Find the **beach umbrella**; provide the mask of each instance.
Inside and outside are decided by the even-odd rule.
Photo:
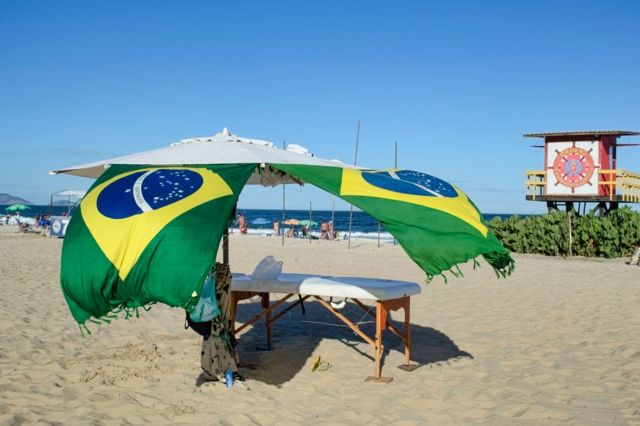
[[[458,264],[482,255],[501,277],[512,271],[513,260],[484,222],[479,211],[460,189],[440,179],[423,173],[404,170],[385,171],[359,168],[315,157],[302,148],[292,152],[277,148],[264,141],[239,138],[226,131],[212,137],[185,140],[166,148],[59,170],[55,172],[98,177],[81,202],[79,210],[70,220],[62,250],[61,281],[63,292],[73,316],[79,324],[98,319],[108,319],[115,311],[123,310],[130,314],[131,310],[156,302],[182,307],[189,311],[197,302],[206,276],[213,264],[219,244],[242,188],[247,184],[272,185],[289,182],[305,183],[319,187],[351,203],[379,220],[429,278],[447,271],[459,274]],[[295,218],[283,224],[301,224]]]
[[[262,218],[261,217],[253,220],[251,223],[255,225],[263,225],[270,224],[270,221],[264,218]]]
[[[294,183],[301,184],[305,182],[292,177],[288,173],[273,168],[271,164],[296,164],[301,165],[355,167],[344,164],[337,160],[321,159],[301,146],[291,144],[285,149],[279,149],[270,142],[258,139],[244,138],[231,134],[226,128],[213,136],[184,139],[167,147],[65,168],[52,171],[49,174],[67,174],[95,179],[101,176],[107,168],[117,164],[126,165],[178,166],[184,165],[197,166],[240,164],[254,164],[254,170],[245,184],[252,185],[273,186],[285,183]]]
[[[283,224],[288,225],[298,225],[302,222],[300,220],[292,218],[293,219],[288,219],[283,222]]]
[[[299,221],[299,223],[300,225],[309,227],[313,227],[318,225],[318,223],[312,220],[305,220],[307,219]]]
[[[6,208],[5,207],[5,211],[14,212],[26,210],[30,208],[29,206],[22,204],[13,204]]]

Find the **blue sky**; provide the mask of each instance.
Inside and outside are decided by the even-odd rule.
[[[284,2],[168,2],[152,1],[54,2],[17,0],[0,2],[0,190],[45,204],[51,192],[67,188],[87,188],[91,180],[47,174],[52,169],[164,146],[182,138],[210,135],[226,127],[238,135],[304,145],[320,156],[353,162],[356,122],[361,121],[359,164],[381,168],[393,166],[394,141],[399,143],[399,166],[429,173],[461,186],[484,212],[539,212],[544,205],[524,201],[524,170],[542,168],[542,151],[530,148],[523,132],[598,129],[640,129],[640,1],[438,2]],[[307,208],[311,199],[315,209],[331,209],[332,197],[307,187],[287,189],[288,208]],[[241,208],[279,208],[281,190],[254,188],[242,192]],[[640,172],[640,147],[621,150],[618,167]]]

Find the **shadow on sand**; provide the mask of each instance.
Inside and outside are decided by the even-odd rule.
[[[241,371],[246,377],[272,385],[279,386],[293,378],[307,363],[322,339],[335,339],[362,355],[366,362],[373,362],[373,349],[324,308],[317,302],[305,302],[306,315],[302,315],[301,309],[297,307],[273,324],[273,349],[266,350],[266,327],[263,319],[257,322],[249,331],[238,336],[241,361]],[[433,328],[412,324],[412,348],[411,361],[421,366],[442,362],[457,358],[474,358],[471,354],[461,350],[447,335]],[[375,327],[371,317],[363,317],[363,311],[352,303],[349,303],[340,311],[354,322],[362,321],[360,327],[366,333],[372,337],[375,333]],[[387,330],[383,335],[385,357],[392,351],[404,352],[401,340]],[[244,322],[260,310],[260,302],[239,304],[237,321]],[[387,365],[384,369],[396,366]],[[397,326],[403,326],[394,321]]]

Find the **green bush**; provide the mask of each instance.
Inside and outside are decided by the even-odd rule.
[[[625,206],[620,209],[611,211],[607,216],[601,217],[591,214],[578,217],[575,213],[557,212],[536,216],[521,217],[517,215],[512,216],[504,220],[499,217],[493,218],[489,223],[490,227],[506,248],[514,252],[523,253],[534,253],[557,256],[565,256],[569,254],[569,223],[571,223],[572,251],[574,255],[611,258],[629,256],[635,247],[640,245],[640,213],[636,212]]]

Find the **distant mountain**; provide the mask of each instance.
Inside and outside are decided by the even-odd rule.
[[[22,204],[28,205],[32,205],[33,203],[22,198],[13,196],[7,193],[0,193],[0,205]]]

